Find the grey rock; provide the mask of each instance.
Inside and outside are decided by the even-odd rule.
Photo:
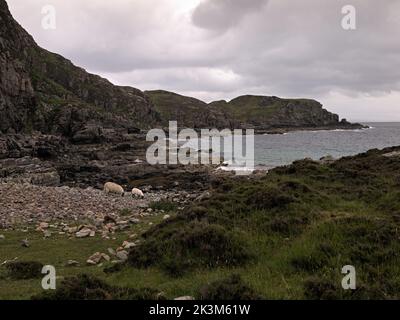
[[[178,297],[173,300],[180,301],[184,301],[195,300],[195,298],[191,296],[181,296],[183,297]]]
[[[26,248],[30,247],[30,244],[28,240],[26,239],[22,240],[21,243],[22,247],[26,247]]]
[[[126,261],[128,258],[128,252],[124,250],[120,251],[119,250],[116,254],[116,256],[119,260],[124,261]]]

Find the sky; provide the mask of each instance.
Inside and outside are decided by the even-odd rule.
[[[144,90],[163,89],[198,98],[208,102],[215,100],[229,100],[243,94],[271,95],[290,98],[310,98],[318,100],[329,110],[351,121],[400,121],[400,0],[161,0],[7,0],[11,11],[15,18],[35,39],[40,46],[62,55],[90,72],[98,74],[119,85],[128,85]],[[356,14],[351,17],[341,9],[346,5],[353,5]],[[343,21],[354,23],[355,30],[343,28]],[[46,11],[48,4],[54,8],[55,20],[51,20],[52,11]],[[55,21],[54,29],[46,27],[49,21]]]

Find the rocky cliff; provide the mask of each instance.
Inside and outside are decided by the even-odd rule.
[[[5,132],[20,131],[32,125],[32,118],[38,107],[38,102],[35,95],[30,76],[26,68],[23,57],[24,53],[24,49],[32,45],[33,39],[27,34],[22,29],[14,20],[9,13],[6,2],[2,0],[0,3],[0,95],[0,132]]]
[[[123,129],[132,131],[151,128],[159,121],[158,115],[148,98],[145,94],[136,88],[115,86],[107,80],[95,75],[88,73],[61,56],[40,48],[33,39],[12,17],[4,0],[0,0],[0,44],[1,48],[0,57],[0,111],[2,115],[0,122],[0,131],[4,133],[25,132],[36,130],[46,133],[62,134],[75,139],[97,137],[101,137],[103,128]]]
[[[149,96],[157,111],[160,115],[162,125],[167,126],[169,120],[174,120],[178,122],[178,126],[198,129],[205,128],[229,128],[234,127],[235,122],[231,114],[226,113],[222,108],[215,107],[195,98],[179,95],[175,93],[161,90],[157,90],[155,91],[145,91],[145,94]]]
[[[216,101],[208,104],[200,100],[190,97],[180,95],[170,92],[158,90],[159,91],[146,91],[145,94],[149,96],[157,111],[160,113],[163,125],[167,124],[169,120],[177,120],[180,127],[201,128],[206,128],[210,127],[221,128],[252,128],[259,132],[281,132],[289,130],[316,128],[345,128],[349,129],[363,127],[358,124],[351,124],[344,120],[340,121],[339,116],[330,112],[323,108],[322,104],[317,101],[308,99],[284,99],[276,97],[247,95],[238,97],[229,102],[225,101]]]
[[[239,124],[241,128],[253,128],[258,131],[271,131],[279,129],[284,130],[315,128],[358,128],[363,126],[356,124],[350,124],[345,120],[339,121],[339,116],[330,112],[323,108],[322,104],[317,101],[308,99],[283,99],[277,97],[246,95],[235,98],[229,102],[223,101],[212,102],[210,106],[230,115],[234,122]]]

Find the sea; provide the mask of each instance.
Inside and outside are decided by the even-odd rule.
[[[326,156],[331,156],[336,159],[346,156],[354,155],[365,152],[371,149],[380,149],[393,146],[400,146],[400,123],[362,123],[370,128],[363,129],[345,130],[340,129],[334,130],[320,130],[294,131],[283,134],[267,134],[254,136],[254,163],[255,167],[246,167],[246,164],[238,165],[234,163],[227,163],[219,168],[223,170],[249,172],[255,169],[268,170],[279,166],[288,165],[297,160],[308,158],[318,160]],[[182,140],[181,147],[186,147],[199,152],[207,152],[209,151],[201,148],[201,139],[195,139],[188,142]],[[212,152],[212,158],[221,154],[223,158],[227,158],[223,148],[214,148]],[[239,141],[243,143],[243,153],[245,153],[244,141],[240,136]]]
[[[273,167],[291,164],[294,161],[307,158],[318,160],[323,157],[329,155],[335,158],[354,155],[365,152],[371,149],[380,149],[393,146],[400,146],[400,123],[387,123],[362,123],[370,127],[368,129],[346,130],[296,131],[280,135],[259,135],[255,136],[255,164],[269,167]]]

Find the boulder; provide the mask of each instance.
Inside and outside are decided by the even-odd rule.
[[[128,252],[124,250],[120,251],[119,250],[116,254],[116,256],[119,260],[124,261],[126,261],[128,258]]]
[[[81,130],[80,130],[73,135],[72,139],[71,139],[73,143],[78,144],[89,144],[98,143],[103,141],[104,137],[102,134],[102,128],[98,126],[94,125],[87,125]]]
[[[88,228],[84,228],[82,229],[75,234],[77,238],[84,238],[90,236],[90,235],[92,232],[92,230]]]

